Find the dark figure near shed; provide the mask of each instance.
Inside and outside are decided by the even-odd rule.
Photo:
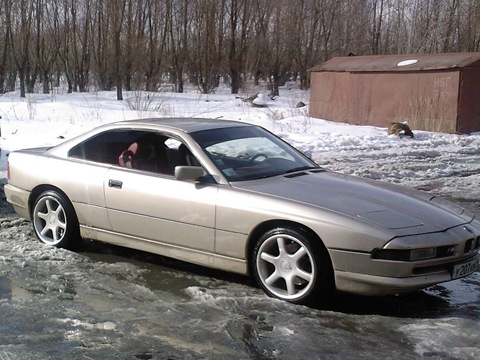
[[[396,135],[401,137],[403,136],[407,136],[413,138],[414,136],[413,132],[411,130],[407,124],[396,122],[392,122],[390,126],[388,131],[389,135]]]

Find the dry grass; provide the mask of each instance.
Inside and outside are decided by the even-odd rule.
[[[396,117],[396,120],[402,122],[408,122],[409,127],[417,130],[425,130],[429,131],[451,133],[455,132],[455,126],[448,117],[449,110],[448,105],[441,101],[441,99],[436,99],[429,97],[415,97],[410,99],[407,103],[400,107],[399,112],[401,116]]]

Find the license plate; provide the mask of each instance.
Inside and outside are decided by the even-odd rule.
[[[452,280],[455,279],[463,277],[473,273],[478,269],[479,265],[479,261],[480,257],[478,256],[468,262],[455,265],[453,269],[452,278]]]

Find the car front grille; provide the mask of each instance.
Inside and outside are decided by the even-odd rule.
[[[480,246],[480,237],[475,238],[477,239],[474,238],[467,240],[465,244],[464,251],[466,254],[475,250],[478,250]]]

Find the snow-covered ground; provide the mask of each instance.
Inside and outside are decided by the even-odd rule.
[[[451,198],[480,200],[480,135],[460,135],[433,133],[414,130],[415,139],[401,138],[388,134],[386,128],[350,125],[312,118],[308,116],[308,107],[295,107],[300,102],[308,104],[308,92],[299,90],[293,85],[281,89],[280,96],[273,100],[267,99],[267,107],[256,107],[229,93],[228,89],[218,90],[215,94],[203,95],[193,90],[182,94],[167,92],[152,94],[138,92],[124,93],[124,101],[116,101],[116,92],[99,92],[67,94],[59,92],[51,95],[29,94],[24,100],[14,93],[0,96],[1,135],[0,142],[3,159],[0,163],[0,179],[5,179],[5,152],[23,148],[56,144],[99,125],[114,121],[151,117],[204,117],[237,120],[258,124],[272,131],[303,151],[311,153],[314,160],[327,169],[401,184],[434,192]],[[249,94],[239,95],[245,99]]]
[[[113,358],[149,359],[176,358],[247,359],[251,358],[276,359],[300,358],[309,359],[383,358],[476,359],[480,358],[480,271],[467,278],[436,286],[423,291],[396,297],[368,298],[345,296],[317,309],[295,306],[266,297],[246,279],[240,279],[158,257],[100,244],[89,244],[80,254],[46,247],[35,240],[30,222],[12,216],[0,217],[0,359]],[[264,126],[303,151],[309,152],[314,160],[327,169],[406,185],[448,197],[480,214],[480,135],[456,135],[414,131],[415,139],[388,136],[386,128],[347,125],[308,117],[308,107],[295,107],[301,101],[308,104],[308,93],[291,87],[281,88],[280,97],[267,101],[267,107],[256,107],[228,93],[228,88],[206,96],[193,91],[182,94],[163,92],[158,94],[124,93],[125,101],[116,101],[114,92],[96,92],[81,94],[30,95],[22,100],[17,94],[0,95],[1,137],[0,185],[6,182],[6,153],[20,148],[53,145],[105,123],[133,118],[190,116],[239,120]]]

